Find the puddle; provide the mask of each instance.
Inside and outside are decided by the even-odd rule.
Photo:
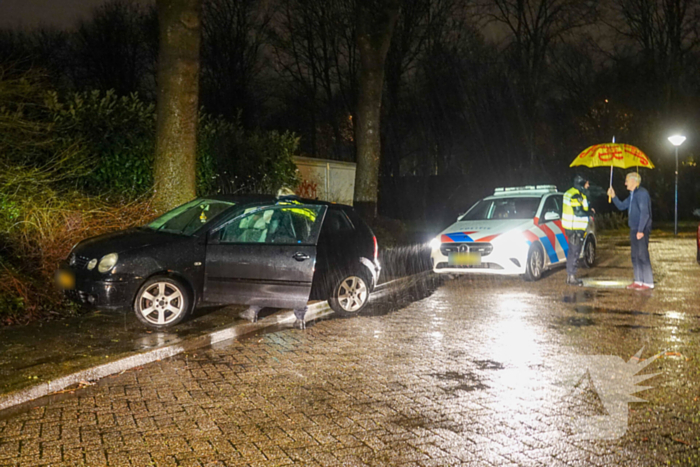
[[[563,324],[567,326],[579,327],[583,327],[595,325],[597,323],[592,318],[586,317],[570,317],[563,320]]]
[[[501,370],[505,368],[502,363],[491,360],[478,360],[474,362],[480,370]]]
[[[655,313],[645,312],[633,310],[622,310],[610,309],[599,307],[590,306],[582,305],[574,307],[575,313],[586,314],[591,314],[596,313],[617,315],[628,316],[665,316],[664,313]]]
[[[573,293],[569,293],[562,296],[562,301],[565,303],[571,303],[588,302],[593,300],[597,297],[598,291],[582,290],[584,291],[578,291]]]
[[[450,371],[451,372],[440,373],[436,373],[429,375],[439,380],[457,384],[442,388],[445,393],[454,394],[459,391],[470,392],[487,389],[489,387],[482,383],[479,376],[471,372],[461,373]]]
[[[652,327],[650,326],[641,325],[623,324],[617,324],[619,325],[614,325],[614,327],[625,329],[652,329]]]

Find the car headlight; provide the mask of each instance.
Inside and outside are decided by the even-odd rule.
[[[98,268],[99,273],[105,273],[109,271],[114,267],[118,260],[118,253],[112,253],[107,255],[103,256],[99,263]]]
[[[87,267],[88,270],[92,270],[96,267],[98,262],[96,258],[93,259],[88,262]]]
[[[527,252],[527,243],[522,231],[512,231],[514,232],[509,232],[498,237],[494,243],[500,246],[503,250],[508,252],[508,254],[518,254],[524,251]]]
[[[437,236],[439,237],[436,237],[429,242],[429,245],[432,250],[435,250],[439,248],[442,242],[441,241],[441,236]]]

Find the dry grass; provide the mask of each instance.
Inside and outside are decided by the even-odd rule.
[[[64,301],[61,293],[54,287],[53,276],[60,261],[66,257],[74,244],[85,238],[146,223],[156,215],[148,199],[116,205],[106,203],[98,199],[90,199],[74,193],[66,199],[45,200],[44,204],[33,203],[23,209],[22,219],[13,225],[8,233],[12,262],[0,262],[0,296],[5,297],[5,310],[0,310],[0,320],[6,324],[25,322],[45,316],[69,314],[72,309]]]
[[[627,220],[627,214],[624,212],[612,212],[608,213],[595,215],[595,226],[598,231],[612,231],[628,229]]]

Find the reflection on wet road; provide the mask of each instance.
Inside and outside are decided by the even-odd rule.
[[[699,465],[700,429],[700,299],[696,293],[700,279],[692,242],[661,240],[651,250],[659,281],[653,293],[606,288],[575,288],[564,285],[564,271],[553,272],[534,284],[515,278],[463,277],[452,279],[430,278],[392,295],[378,295],[360,316],[347,319],[329,318],[311,324],[306,331],[285,329],[218,344],[212,349],[178,357],[117,376],[62,400],[44,401],[36,408],[0,420],[0,464],[29,465],[52,462],[85,465],[311,465],[522,466]],[[603,264],[583,273],[604,280],[616,280],[629,275],[629,247],[611,245],[600,249]]]

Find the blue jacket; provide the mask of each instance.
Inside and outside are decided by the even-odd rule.
[[[628,224],[632,231],[642,232],[649,235],[652,224],[652,217],[650,197],[648,192],[644,187],[639,187],[632,192],[629,197],[623,201],[619,201],[618,197],[613,198],[613,202],[619,210],[628,210],[629,217]]]

